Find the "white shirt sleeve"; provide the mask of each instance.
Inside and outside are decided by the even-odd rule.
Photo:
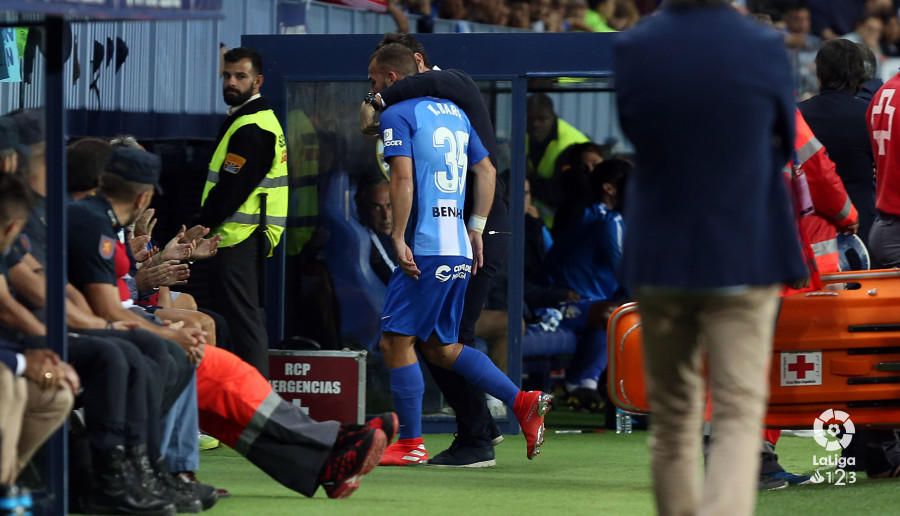
[[[16,355],[17,364],[15,372],[16,376],[21,376],[24,374],[26,367],[26,360],[24,355],[18,352]]]

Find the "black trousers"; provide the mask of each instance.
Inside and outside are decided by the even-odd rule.
[[[84,408],[88,438],[93,448],[102,451],[126,444],[126,409],[129,403],[136,403],[143,407],[143,400],[130,399],[128,387],[129,383],[129,366],[116,343],[99,338],[71,335],[69,341],[69,361],[81,379],[84,390],[80,397]],[[146,409],[140,417],[146,425]]]
[[[84,392],[82,396],[89,442],[96,451],[104,451],[119,445],[133,446],[146,444],[149,450],[158,452],[160,448],[162,424],[160,413],[162,394],[161,384],[153,375],[149,362],[132,343],[120,338],[73,335],[70,340],[69,355],[71,363],[83,380]]]
[[[265,314],[260,302],[260,282],[265,280],[260,275],[260,247],[259,239],[266,237],[256,232],[253,236],[233,247],[220,248],[217,253],[210,261],[208,285],[210,296],[210,308],[225,318],[229,325],[231,337],[230,347],[236,355],[255,367],[264,377],[268,377],[268,342],[265,324]]]
[[[176,344],[143,330],[120,331],[110,330],[93,330],[86,333],[115,343],[129,368],[129,388],[132,400],[126,408],[126,445],[146,443],[149,457],[155,461],[160,458],[164,416],[177,398],[190,382],[194,369],[183,350]],[[143,411],[143,423],[141,423],[141,411]]]
[[[188,359],[186,353],[175,343],[162,338],[148,331],[138,329],[126,331],[106,330],[91,330],[83,333],[91,336],[120,338],[133,344],[145,359],[143,362],[150,377],[157,379],[158,387],[150,390],[160,394],[160,414],[166,414],[180,394],[184,391],[191,379],[195,369]]]
[[[505,262],[508,251],[509,218],[506,204],[495,198],[483,237],[484,245],[484,267],[471,277],[466,292],[459,334],[460,342],[470,346],[474,343],[475,333],[475,326],[490,292],[493,281]],[[455,413],[458,437],[461,441],[477,446],[490,446],[493,433],[498,432],[487,406],[484,392],[469,383],[459,374],[426,362],[436,384]],[[500,234],[490,235],[490,231],[496,231]]]

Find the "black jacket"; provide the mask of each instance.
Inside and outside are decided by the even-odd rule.
[[[800,111],[817,138],[825,147],[853,203],[858,210],[860,223],[859,236],[865,241],[875,215],[874,160],[869,134],[866,123],[866,112],[869,104],[848,91],[823,90],[821,94],[799,104]]]

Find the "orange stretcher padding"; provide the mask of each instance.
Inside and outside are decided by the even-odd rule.
[[[848,413],[856,425],[900,426],[900,270],[871,271],[839,273],[823,276],[825,287],[821,290],[784,297],[776,328],[773,355],[769,374],[770,396],[766,425],[775,428],[810,428],[815,419],[826,409],[839,409]],[[609,377],[608,389],[611,400],[621,409],[635,413],[650,413],[647,399],[640,322],[636,303],[629,303],[618,308],[610,318],[608,327]]]

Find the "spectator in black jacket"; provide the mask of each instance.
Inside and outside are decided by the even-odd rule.
[[[827,148],[848,193],[859,214],[859,236],[866,242],[875,214],[874,161],[866,121],[867,102],[856,97],[865,77],[864,55],[856,43],[841,39],[825,43],[816,58],[817,73],[821,87],[821,94],[799,104],[799,109],[818,139]]]

